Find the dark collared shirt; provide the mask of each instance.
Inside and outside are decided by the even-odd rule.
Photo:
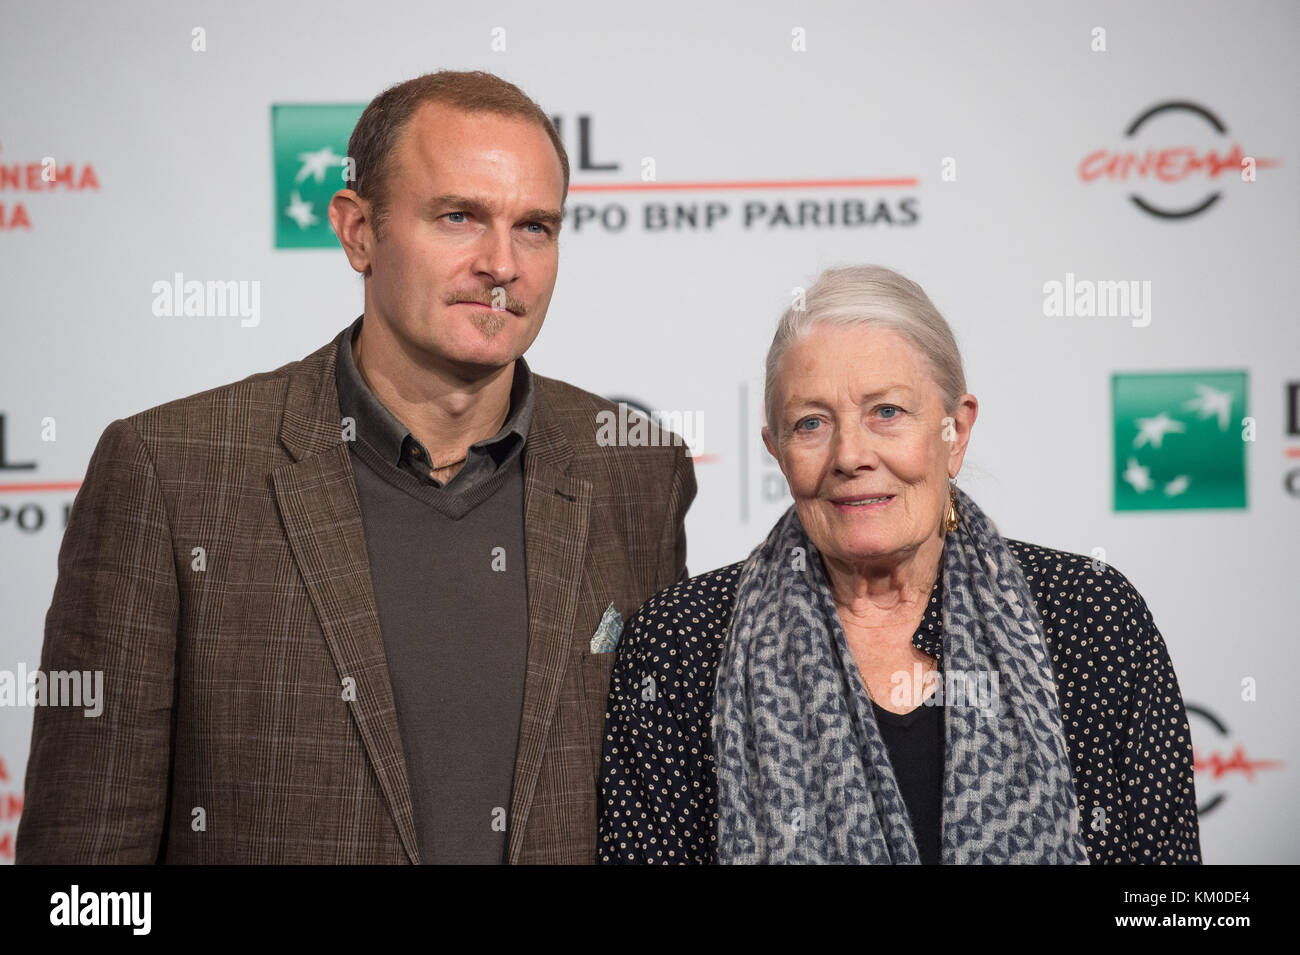
[[[349,445],[367,545],[372,583],[401,736],[421,862],[499,864],[507,858],[509,814],[526,672],[528,623],[523,496],[523,465],[534,394],[532,377],[522,357],[516,362],[507,419],[496,435],[471,445],[464,467],[444,484],[430,476],[429,452],[368,388],[353,360],[351,344],[361,327],[361,317],[340,337],[335,370],[341,414],[355,429]]]
[[[496,435],[471,445],[464,465],[449,481],[443,482],[430,476],[430,467],[446,461],[432,461],[429,450],[375,396],[356,367],[351,346],[359,334],[364,315],[353,323],[339,351],[336,370],[341,410],[344,416],[354,418],[357,439],[367,442],[385,461],[414,475],[424,483],[463,494],[520,452],[526,439],[534,408],[534,393],[530,370],[522,357],[516,360],[508,417]]]

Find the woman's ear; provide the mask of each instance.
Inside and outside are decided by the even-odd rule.
[[[949,444],[947,468],[950,477],[955,478],[961,469],[973,426],[978,415],[978,401],[973,394],[963,394],[958,400],[957,406],[953,414],[945,417],[945,431],[944,438]]]
[[[774,459],[780,462],[780,458],[771,432],[768,426],[763,426],[761,433],[765,446]]]

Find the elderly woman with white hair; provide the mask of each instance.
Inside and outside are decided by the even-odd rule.
[[[765,443],[786,478],[794,503],[747,560],[682,582],[650,598],[625,628],[612,675],[603,758],[600,861],[663,863],[1200,863],[1190,732],[1169,654],[1143,600],[1121,573],[1085,557],[1003,538],[975,502],[955,485],[978,413],[951,330],[920,287],[886,268],[859,267],[827,271],[780,323],[767,360]]]

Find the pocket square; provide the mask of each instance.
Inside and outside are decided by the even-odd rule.
[[[623,629],[623,620],[612,602],[605,611],[598,627],[590,642],[590,649],[592,653],[606,653],[611,652],[616,648]]]

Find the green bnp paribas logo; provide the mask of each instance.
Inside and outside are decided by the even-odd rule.
[[[328,221],[327,208],[333,193],[349,184],[346,178],[351,165],[347,159],[347,145],[352,131],[364,108],[364,104],[338,105],[273,105],[271,110],[275,195],[275,248],[338,248],[338,241]]]
[[[1254,440],[1253,423],[1246,416],[1247,373],[1243,372],[1186,373],[1114,374],[1113,379],[1114,464],[1114,506],[1117,511],[1136,510],[1246,507],[1246,445]]]

